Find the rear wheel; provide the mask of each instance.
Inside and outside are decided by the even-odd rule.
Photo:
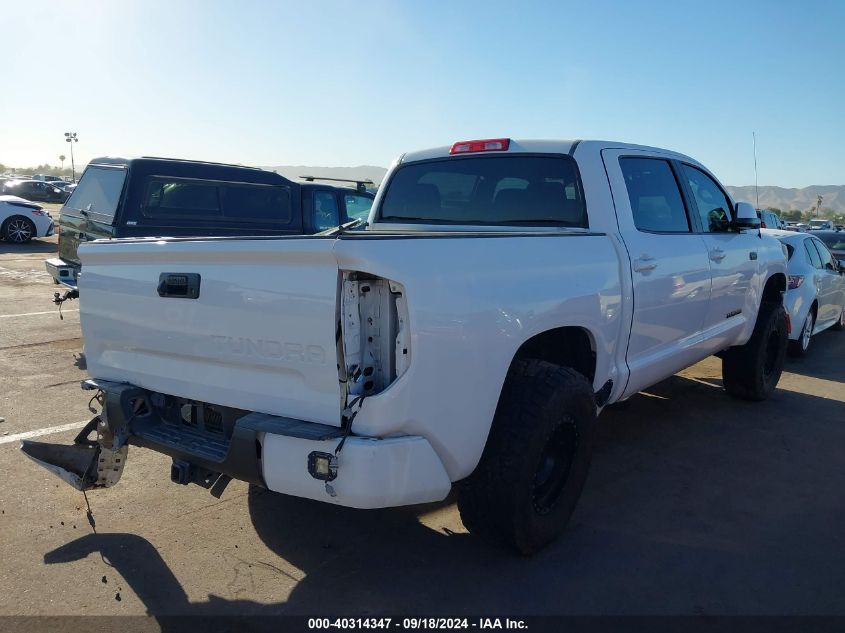
[[[36,227],[32,221],[22,216],[13,216],[5,222],[3,229],[3,235],[7,241],[20,244],[29,242],[36,233]]]
[[[765,303],[761,306],[752,336],[745,345],[730,348],[724,352],[722,359],[723,384],[727,392],[738,398],[758,401],[766,399],[776,387],[784,366],[788,337],[786,313],[782,304]]]
[[[815,323],[815,314],[813,309],[810,309],[802,327],[798,340],[790,340],[788,350],[790,355],[797,357],[805,355],[808,352]]]
[[[515,361],[509,373],[483,454],[475,472],[460,484],[458,505],[462,520],[470,533],[510,547],[525,555],[532,554],[551,542],[563,531],[574,509],[587,477],[591,457],[596,415],[595,396],[587,379],[576,371],[539,360]]]

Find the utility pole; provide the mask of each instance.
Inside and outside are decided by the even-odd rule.
[[[73,132],[66,132],[64,134],[66,142],[70,143],[71,152],[72,170],[72,176],[73,182],[76,182],[75,175],[75,166],[73,150],[73,146],[74,142],[78,142],[77,133]]]
[[[759,199],[758,176],[757,162],[756,141],[756,132],[752,132],[753,142],[754,167],[755,175],[755,206],[759,211]]]

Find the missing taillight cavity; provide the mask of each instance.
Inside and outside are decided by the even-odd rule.
[[[340,380],[346,386],[346,398],[374,395],[384,390],[406,371],[410,362],[410,342],[408,334],[408,317],[404,286],[396,282],[363,273],[347,271],[343,273],[341,284],[340,321],[341,330],[338,348]]]
[[[804,280],[804,277],[799,275],[788,275],[788,289],[790,290],[795,289],[801,286]]]

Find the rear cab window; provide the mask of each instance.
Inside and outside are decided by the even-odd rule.
[[[407,164],[399,168],[388,183],[377,217],[380,223],[393,223],[465,225],[495,225],[587,227],[587,215],[577,165],[571,157],[563,155],[502,155],[430,160]]]
[[[86,212],[91,218],[108,224],[112,223],[119,204],[127,174],[125,167],[89,166],[85,171],[78,185],[65,203],[65,208]]]

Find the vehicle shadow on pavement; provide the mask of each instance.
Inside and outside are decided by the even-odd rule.
[[[719,387],[719,379],[674,377],[602,415],[593,468],[580,504],[561,540],[529,560],[487,545],[460,531],[450,502],[428,506],[368,511],[354,510],[250,488],[247,505],[256,534],[272,553],[303,572],[286,599],[268,604],[211,595],[206,602],[190,602],[171,569],[147,540],[131,534],[90,534],[45,555],[46,564],[67,562],[99,552],[126,580],[152,615],[399,614],[715,614],[845,614],[840,588],[845,585],[845,551],[840,530],[845,520],[845,474],[840,451],[845,442],[845,402],[779,390],[765,403],[735,401]],[[276,593],[287,594],[289,576]]]
[[[13,244],[0,239],[0,255],[12,254],[57,253],[57,243],[50,241],[43,241],[38,239],[34,239],[25,244]]]
[[[812,337],[809,352],[806,356],[797,358],[788,358],[784,371],[804,376],[845,383],[845,340],[845,332],[828,329]],[[841,388],[845,393],[845,385]]]

